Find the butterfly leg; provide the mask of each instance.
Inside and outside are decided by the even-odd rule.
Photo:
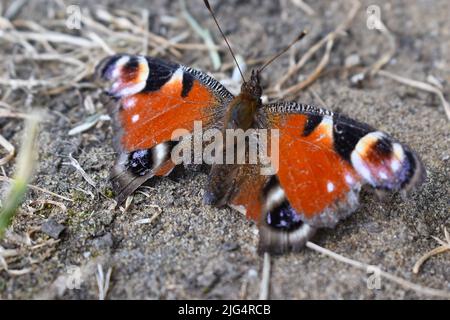
[[[205,204],[212,205],[218,207],[224,206],[228,201],[230,197],[233,192],[235,185],[235,179],[239,168],[235,165],[218,164],[214,164],[211,168],[208,184],[207,184],[203,200]]]

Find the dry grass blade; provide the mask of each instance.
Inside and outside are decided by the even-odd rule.
[[[263,268],[261,284],[260,289],[259,300],[266,300],[269,298],[270,286],[270,268],[271,270],[270,254],[266,252],[264,254]]]
[[[128,196],[125,202],[124,207],[120,206],[119,208],[122,213],[123,213],[127,212],[133,202],[134,198],[134,195],[129,195],[131,196]]]
[[[45,199],[46,200],[35,200],[30,203],[29,206],[32,207],[36,206],[37,205],[41,207],[37,209],[34,209],[33,207],[32,211],[33,212],[37,211],[43,208],[47,204],[56,206],[60,208],[63,212],[67,212],[67,208],[63,203]]]
[[[307,14],[311,16],[313,16],[316,14],[314,10],[306,3],[302,0],[291,0],[293,4],[300,8],[302,10]]]
[[[321,47],[329,42],[329,40],[334,40],[346,30],[350,25],[354,19],[361,5],[359,1],[353,1],[353,5],[350,11],[345,20],[332,31],[312,46],[310,48],[295,65],[292,66],[288,71],[276,84],[273,91],[278,92],[282,91],[281,88],[285,83],[288,80],[304,66]]]
[[[14,18],[21,10],[23,6],[27,3],[27,0],[15,0],[17,1],[13,1],[7,9],[6,7],[4,14],[5,18],[10,19]]]
[[[421,257],[415,264],[413,268],[413,273],[417,274],[418,273],[419,273],[420,268],[424,262],[433,256],[437,255],[438,254],[443,253],[447,251],[450,251],[450,243],[449,245],[443,246],[438,247],[428,252]]]
[[[450,120],[450,105],[445,98],[441,88],[437,86],[427,83],[419,81],[396,75],[387,71],[381,70],[392,58],[396,51],[396,42],[394,37],[384,23],[380,20],[376,21],[380,26],[381,31],[386,37],[389,43],[389,50],[378,59],[366,72],[371,76],[378,74],[384,76],[401,83],[415,88],[429,92],[434,93],[438,96],[441,101],[448,120]]]
[[[10,161],[14,156],[15,152],[15,147],[7,140],[0,134],[0,144],[8,153],[7,155],[2,158],[0,158],[0,166],[3,165],[4,165]]]
[[[0,270],[5,270],[9,275],[14,276],[20,276],[29,273],[32,269],[28,267],[20,269],[10,269],[7,260],[15,260],[23,255],[23,250],[13,249],[5,249],[0,245]],[[29,243],[25,243],[25,250],[28,252],[33,251],[48,245],[52,245],[59,242],[59,240],[55,241],[53,239],[46,241],[33,246]],[[8,237],[8,231],[5,235],[11,243],[15,243]],[[37,263],[35,261],[30,263]]]
[[[389,50],[385,51],[387,52],[381,56],[370,68],[369,73],[371,76],[375,75],[378,71],[390,61],[394,55],[396,51],[396,42],[394,37],[390,31],[383,22],[379,19],[378,22],[380,29],[379,29],[382,33],[387,38],[389,45]]]
[[[448,291],[442,290],[426,287],[421,286],[399,277],[395,276],[384,271],[379,268],[379,267],[360,262],[343,256],[325,248],[319,246],[309,241],[308,241],[306,245],[308,248],[315,251],[328,256],[336,260],[347,264],[355,267],[364,271],[371,270],[376,270],[379,275],[393,282],[398,284],[404,288],[412,290],[420,294],[439,297],[443,298],[450,299],[450,292]]]
[[[111,266],[107,271],[106,276],[105,276],[103,271],[103,267],[101,264],[97,264],[97,269],[96,276],[99,293],[99,300],[105,300],[107,294],[109,289],[110,278],[111,276],[112,270]]]
[[[70,64],[78,67],[72,74],[74,75],[63,74],[51,78],[43,79],[16,79],[0,78],[0,84],[3,85],[8,86],[14,89],[21,88],[26,88],[31,89],[36,87],[55,88],[67,87],[74,84],[86,76],[90,72],[90,68],[83,62],[75,58],[52,53],[50,54],[42,54],[20,55],[14,58],[15,62],[24,62],[32,60],[39,61],[57,61],[63,63]]]
[[[31,117],[28,115],[23,113],[15,112],[7,110],[0,110],[0,117],[5,118],[14,118],[25,119]]]
[[[18,276],[26,274],[30,272],[31,272],[31,268],[22,268],[24,269],[16,270],[10,270],[12,269],[7,270],[8,274],[15,276]]]
[[[211,60],[212,61],[214,70],[218,70],[221,65],[221,60],[210,33],[209,30],[202,28],[196,20],[192,16],[187,9],[186,4],[184,0],[180,0],[180,7],[181,5],[183,15],[193,30],[204,40],[205,44],[209,49],[209,52]]]
[[[148,37],[148,44],[160,50],[165,50],[162,48],[168,48],[168,51],[177,58],[181,58],[181,53],[177,50],[172,45],[168,40],[151,32],[146,28],[141,27],[140,25],[129,20],[128,18],[124,17],[115,16],[103,9],[99,9],[95,11],[96,17],[100,20],[108,23],[115,27],[119,27],[121,29],[126,29],[133,33],[137,32],[139,34],[138,36],[128,33],[121,33],[120,36],[124,39],[129,41],[129,37],[133,37],[137,43],[142,43],[143,39],[142,36]],[[109,29],[95,21],[91,19],[91,20],[87,22],[96,27],[104,30],[104,31]],[[116,32],[112,33],[109,35],[117,36]],[[127,12],[121,12],[124,14]],[[142,16],[140,19],[142,20]]]
[[[162,210],[159,206],[155,205],[151,206],[154,207],[158,209],[156,213],[155,213],[149,218],[140,219],[134,222],[137,224],[150,224],[160,216],[162,212]]]
[[[116,52],[99,36],[94,32],[90,32],[89,31],[88,36],[92,41],[96,43],[109,55],[114,55]]]
[[[69,163],[66,162],[62,164],[68,164],[73,166],[82,176],[86,182],[96,189],[96,184],[93,180],[85,171],[81,166],[77,160],[76,160],[70,153],[68,157],[70,161]]]
[[[292,96],[294,95],[314,82],[320,75],[328,63],[330,59],[331,51],[333,47],[334,41],[333,39],[329,39],[327,43],[325,52],[321,60],[312,73],[308,75],[306,79],[286,89],[281,92],[278,97],[283,98],[287,96]]]
[[[105,121],[109,121],[111,120],[109,116],[107,115],[96,114],[89,117],[82,123],[71,129],[68,133],[68,135],[75,135],[86,131],[90,129],[95,126],[98,122]]]
[[[80,37],[74,36],[67,34],[55,32],[48,32],[44,33],[40,32],[20,32],[12,31],[10,36],[14,37],[21,38],[28,41],[30,40],[32,41],[43,42],[43,41],[52,43],[62,44],[60,43],[72,45],[78,47],[82,47],[90,49],[94,47],[98,47],[95,42]]]
[[[27,184],[27,187],[34,190],[48,194],[52,196],[57,197],[61,199],[66,201],[73,202],[73,199],[68,198],[64,196],[60,195],[50,191],[31,184]],[[0,176],[0,181],[2,181],[7,182],[12,184],[16,183],[15,179],[10,178],[6,176]]]
[[[4,201],[4,205],[0,212],[0,237],[3,235],[7,227],[11,224],[12,220],[18,209],[27,190],[27,184],[32,175],[37,156],[36,143],[39,122],[41,121],[41,117],[38,113],[28,119],[27,118],[23,141],[17,161],[17,169],[14,182],[11,186],[8,195]]]
[[[142,45],[142,49],[141,54],[143,55],[147,55],[148,51],[148,43],[149,39],[148,35],[149,23],[148,25],[149,17],[149,11],[145,9],[144,9],[141,14],[142,14],[142,22],[143,20],[142,28],[144,32],[144,35]]]
[[[446,241],[446,242],[438,238],[433,237],[440,245],[440,246],[424,254],[415,264],[413,268],[413,273],[417,274],[419,271],[424,262],[433,256],[449,251],[450,251],[450,236],[447,230],[447,228],[444,228],[444,233]]]

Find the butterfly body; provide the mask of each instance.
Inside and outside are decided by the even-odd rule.
[[[241,92],[231,102],[228,107],[224,121],[224,129],[239,129],[246,130],[253,127],[257,110],[261,105],[261,99],[262,89],[259,82],[259,76],[257,72],[253,70],[252,76],[249,82],[244,82],[241,87]]]
[[[368,185],[380,192],[406,192],[419,186],[425,180],[425,170],[417,155],[406,146],[388,135],[367,125],[324,109],[294,102],[281,102],[265,105],[261,103],[262,90],[259,81],[259,72],[253,72],[249,81],[243,83],[240,94],[235,97],[218,82],[201,71],[155,58],[129,55],[117,55],[105,59],[98,67],[98,74],[101,80],[112,83],[107,92],[113,99],[113,113],[117,140],[116,149],[119,154],[111,176],[120,203],[141,185],[153,177],[168,175],[176,165],[171,158],[171,153],[177,146],[178,142],[173,140],[173,132],[181,129],[188,133],[194,132],[194,121],[202,121],[204,130],[215,129],[223,133],[229,129],[238,130],[261,129],[278,132],[278,141],[269,143],[270,148],[277,146],[279,156],[278,167],[274,174],[261,174],[262,163],[212,163],[204,197],[205,203],[219,207],[227,205],[245,213],[249,219],[255,220],[260,230],[259,251],[278,253],[300,250],[319,228],[332,227],[357,209],[359,204],[359,193],[363,185]],[[240,146],[226,144],[221,150],[225,153]]]

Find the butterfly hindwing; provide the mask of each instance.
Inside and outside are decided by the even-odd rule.
[[[226,107],[233,97],[220,83],[200,71],[156,58],[133,55],[118,54],[104,59],[97,68],[97,75],[102,80],[110,83],[107,93],[116,102],[110,113],[114,116],[114,128],[116,140],[115,147],[119,155],[111,174],[111,178],[117,192],[118,203],[122,202],[135,190],[146,181],[156,175],[168,175],[175,165],[170,160],[170,152],[175,145],[171,140],[175,131],[182,132],[192,132],[194,125],[194,121],[202,121],[203,128],[219,127]]]
[[[384,192],[393,191],[407,191],[421,184],[425,177],[425,171],[418,157],[406,146],[399,143],[384,132],[378,131],[369,126],[323,109],[291,102],[271,104],[261,108],[258,117],[259,126],[279,130],[279,169],[276,175],[267,183],[261,199],[263,206],[259,220],[260,226],[260,250],[275,252],[298,251],[319,227],[334,227],[339,220],[346,217],[357,209],[359,192],[362,186],[366,184]]]

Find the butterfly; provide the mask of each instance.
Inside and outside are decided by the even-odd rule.
[[[180,142],[172,140],[172,132],[180,129],[193,133],[195,121],[201,121],[204,129],[261,129],[278,130],[279,163],[277,172],[271,175],[261,175],[259,164],[212,164],[204,196],[204,203],[218,207],[229,206],[238,210],[257,223],[259,230],[259,251],[277,254],[300,250],[319,228],[332,228],[342,219],[347,217],[358,208],[360,190],[365,185],[369,185],[379,193],[394,192],[408,193],[422,184],[426,176],[425,168],[416,153],[384,132],[340,114],[318,107],[290,101],[265,104],[261,102],[262,88],[260,82],[260,70],[253,70],[250,79],[243,82],[240,93],[234,97],[224,86],[204,72],[176,63],[157,58],[138,55],[118,54],[104,59],[97,67],[97,74],[101,81],[108,83],[107,94],[113,102],[115,145],[118,156],[110,174],[119,205],[144,183],[156,176],[168,176],[177,165],[170,155]]]

